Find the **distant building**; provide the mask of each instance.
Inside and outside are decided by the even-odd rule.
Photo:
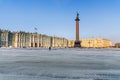
[[[51,47],[58,48],[63,48],[68,47],[68,41],[67,39],[53,36],[44,35],[36,33],[22,32],[24,31],[16,32],[12,32],[5,30],[0,30],[0,47],[8,47],[21,48],[36,47],[40,47],[47,48]]]
[[[112,47],[112,42],[109,40],[102,38],[85,38],[80,40],[81,42],[81,47],[84,48],[105,48]],[[68,47],[74,47],[74,40],[70,40],[72,41],[68,41]]]
[[[120,43],[116,43],[115,46],[116,48],[120,48]]]
[[[8,35],[9,31],[5,30],[0,30],[0,47],[8,47]]]
[[[105,48],[112,47],[112,42],[110,40],[102,38],[88,38],[84,39],[81,39],[81,43],[82,47],[89,48]]]

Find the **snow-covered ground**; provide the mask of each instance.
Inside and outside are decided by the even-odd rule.
[[[50,51],[47,49],[35,49],[31,48],[27,49],[21,49],[5,48],[1,48],[0,51],[0,80],[120,80],[120,49],[78,49],[80,48],[75,49],[71,48],[61,49],[53,49]]]

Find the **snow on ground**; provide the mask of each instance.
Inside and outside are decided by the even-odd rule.
[[[0,80],[120,80],[120,49],[114,49],[110,48],[104,49],[81,49],[77,48],[75,49],[71,48],[61,49],[52,49],[50,52],[48,49],[34,48],[17,49],[11,48],[1,48],[0,51]]]

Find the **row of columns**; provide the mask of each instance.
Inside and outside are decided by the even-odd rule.
[[[54,47],[58,48],[58,47],[62,48],[63,47],[67,47],[67,39],[63,38],[54,37],[45,35],[43,35],[35,33],[14,33],[13,40],[14,41],[13,44],[14,42],[13,47],[21,47],[19,48],[24,47],[44,47],[42,48]]]

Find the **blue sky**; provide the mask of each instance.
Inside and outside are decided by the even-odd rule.
[[[20,30],[28,32],[35,32],[34,27],[38,28],[37,32],[42,34],[46,34],[51,36],[56,35],[54,36],[64,37],[68,39],[75,39],[75,22],[76,12],[78,11],[80,14],[80,38],[100,37],[101,37],[112,40],[114,42],[120,42],[120,0],[0,0],[0,28],[3,29],[7,29],[13,31],[20,31]]]

